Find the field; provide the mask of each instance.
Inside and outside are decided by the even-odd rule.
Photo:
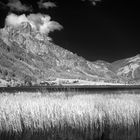
[[[140,140],[140,94],[106,94],[108,95],[100,94],[85,94],[83,95],[71,93],[61,92],[41,94],[40,92],[36,93],[25,93],[20,92],[15,94],[3,93],[0,94],[0,140],[63,140]]]

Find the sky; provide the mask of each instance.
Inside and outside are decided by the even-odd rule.
[[[81,0],[51,0],[47,3],[45,3],[49,1],[27,0],[21,0],[22,5],[20,9],[16,9],[15,5],[20,1],[16,0],[8,0],[10,1],[1,0],[0,3],[1,6],[0,11],[0,22],[1,20],[0,26],[3,27],[5,19],[8,13],[14,13],[19,15],[21,14],[40,13],[49,15],[53,21],[55,21],[64,27],[56,30],[57,31],[49,32],[49,36],[52,38],[54,43],[80,56],[81,56],[90,61],[103,60],[110,62],[116,61],[117,60],[134,56],[140,53],[140,24],[139,5],[137,1],[133,2],[128,0],[102,0],[101,2],[97,2],[95,6],[90,2],[88,0],[84,2]],[[16,4],[12,5],[14,1],[16,1]],[[3,2],[7,6],[2,6]]]

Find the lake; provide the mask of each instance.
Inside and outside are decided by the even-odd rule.
[[[113,91],[113,92],[120,91],[129,91],[133,92],[131,91],[136,91],[136,92],[140,90],[140,85],[128,85],[130,86],[122,85],[117,85],[113,86],[107,85],[93,85],[95,86],[89,85],[90,86],[86,85],[72,86],[61,86],[57,85],[59,86],[30,86],[32,87],[28,86],[14,87],[0,87],[0,92],[12,92],[10,93],[19,92],[17,91],[22,92],[31,92],[46,91],[51,92],[66,91],[66,92],[69,91],[86,92],[85,91],[89,92],[93,92],[97,91],[102,92],[102,91],[109,92],[109,93]]]

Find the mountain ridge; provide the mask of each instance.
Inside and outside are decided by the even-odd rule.
[[[33,29],[29,23],[24,22],[17,27],[10,26],[6,26],[2,29],[0,29],[0,86],[5,86],[10,85],[8,86],[27,85],[36,85],[34,84],[40,85],[40,83],[47,81],[53,81],[57,79],[64,79],[67,81],[71,79],[77,81],[83,80],[86,81],[90,81],[95,83],[97,82],[125,84],[128,83],[135,83],[135,81],[139,82],[139,70],[140,66],[139,64],[140,60],[140,56],[135,57],[122,60],[111,63],[100,60],[92,62],[87,60],[82,57],[67,50],[53,43],[51,39],[48,35],[41,33]],[[66,81],[57,82],[62,84]],[[127,66],[127,74],[125,70]]]

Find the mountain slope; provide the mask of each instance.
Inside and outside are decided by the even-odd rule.
[[[114,72],[120,77],[122,77],[126,79],[127,81],[131,83],[132,81],[132,83],[139,82],[140,78],[140,55],[136,55],[136,56],[129,58],[117,61],[112,63],[113,69],[114,67]]]
[[[29,23],[24,22],[17,27],[7,26],[0,30],[0,74],[2,79],[8,81],[13,81],[19,83],[25,84],[27,80],[37,84],[48,79],[62,78],[69,79],[79,79],[95,81],[106,80],[106,81],[115,79],[118,80],[118,77],[111,71],[107,68],[92,62],[90,62],[81,57],[80,57],[73,53],[54,44],[49,37],[36,31],[32,29]]]
[[[135,79],[139,78],[137,73],[139,73],[138,67],[139,61],[137,58],[133,58],[127,59],[112,63],[113,64],[103,61],[98,61],[92,62],[88,61],[81,57],[73,53],[54,44],[48,36],[37,31],[32,28],[29,23],[23,22],[18,27],[8,26],[0,30],[0,82],[8,84],[11,86],[33,84],[39,84],[43,81],[47,81],[51,79],[75,79],[98,82],[103,81],[101,82],[116,83],[125,83],[127,78],[123,74],[127,72],[123,70],[126,65],[133,64],[134,69],[130,78],[134,80]]]

